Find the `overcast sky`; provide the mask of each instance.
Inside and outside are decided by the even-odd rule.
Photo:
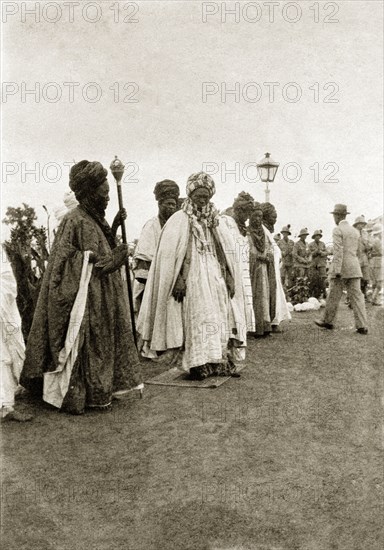
[[[219,209],[229,206],[239,191],[247,190],[259,201],[264,201],[264,184],[256,180],[254,164],[268,150],[281,165],[271,189],[271,200],[278,210],[277,230],[289,222],[296,232],[306,225],[311,230],[322,228],[329,239],[333,223],[330,211],[336,202],[347,203],[352,218],[364,213],[368,219],[382,214],[382,1],[294,2],[279,2],[272,19],[269,2],[226,2],[226,7],[238,9],[237,15],[224,14],[222,3],[193,1],[163,1],[119,2],[95,2],[72,3],[71,12],[67,2],[35,2],[3,2],[3,83],[3,155],[2,218],[7,206],[16,206],[24,202],[35,207],[42,224],[45,220],[43,204],[50,210],[61,204],[64,192],[68,189],[68,162],[83,160],[100,160],[107,168],[116,153],[128,165],[123,194],[128,212],[128,238],[138,237],[143,223],[158,211],[152,191],[156,182],[167,177],[178,182],[184,197],[187,177],[209,163],[218,188],[214,200]],[[112,219],[118,205],[113,177],[109,177],[112,195],[107,218]],[[23,95],[23,81],[29,90],[40,84],[39,103],[32,94]],[[39,15],[24,13],[37,3]],[[23,173],[37,165],[39,176]],[[97,90],[102,94],[98,101],[92,102]],[[73,101],[69,100],[71,81],[73,86]],[[204,85],[210,94],[203,98]],[[224,92],[237,89],[237,95]]]

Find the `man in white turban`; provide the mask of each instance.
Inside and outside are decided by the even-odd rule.
[[[190,378],[200,380],[210,376],[239,376],[233,361],[242,359],[242,351],[246,344],[246,324],[241,267],[235,258],[236,244],[226,224],[210,200],[215,192],[214,180],[207,174],[200,172],[190,176],[187,182],[187,197],[181,210],[169,218],[162,231],[157,250],[151,265],[138,322],[138,329],[144,342],[144,351],[159,352],[175,348],[183,351],[182,369],[189,371]]]

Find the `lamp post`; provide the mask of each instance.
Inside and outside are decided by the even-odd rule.
[[[269,188],[269,183],[273,183],[279,166],[279,163],[275,161],[271,158],[270,153],[265,153],[265,157],[263,158],[261,162],[257,163],[257,168],[261,181],[266,182],[265,195],[265,202],[269,202],[270,189]]]

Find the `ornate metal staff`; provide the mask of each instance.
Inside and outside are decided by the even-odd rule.
[[[124,166],[122,162],[121,162],[116,155],[110,166],[110,169],[116,181],[117,187],[119,207],[120,212],[124,208],[123,203],[122,190],[121,186],[121,182],[124,171]],[[137,339],[135,323],[132,288],[130,276],[130,268],[128,258],[125,263],[127,283],[128,294],[130,311],[132,328],[134,341],[137,348]],[[125,221],[121,218],[121,223],[122,239],[124,244],[128,244],[125,225]]]

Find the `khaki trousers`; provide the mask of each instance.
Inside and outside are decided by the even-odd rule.
[[[334,278],[330,279],[330,289],[326,304],[324,318],[324,323],[332,324],[336,316],[339,303],[343,293],[344,284],[347,290],[347,295],[354,314],[356,328],[367,328],[367,321],[364,296],[361,291],[360,282],[360,278],[350,278],[350,279]]]
[[[283,285],[286,290],[292,286],[293,286],[293,270],[292,266],[287,266],[283,264],[280,269],[281,279]]]

